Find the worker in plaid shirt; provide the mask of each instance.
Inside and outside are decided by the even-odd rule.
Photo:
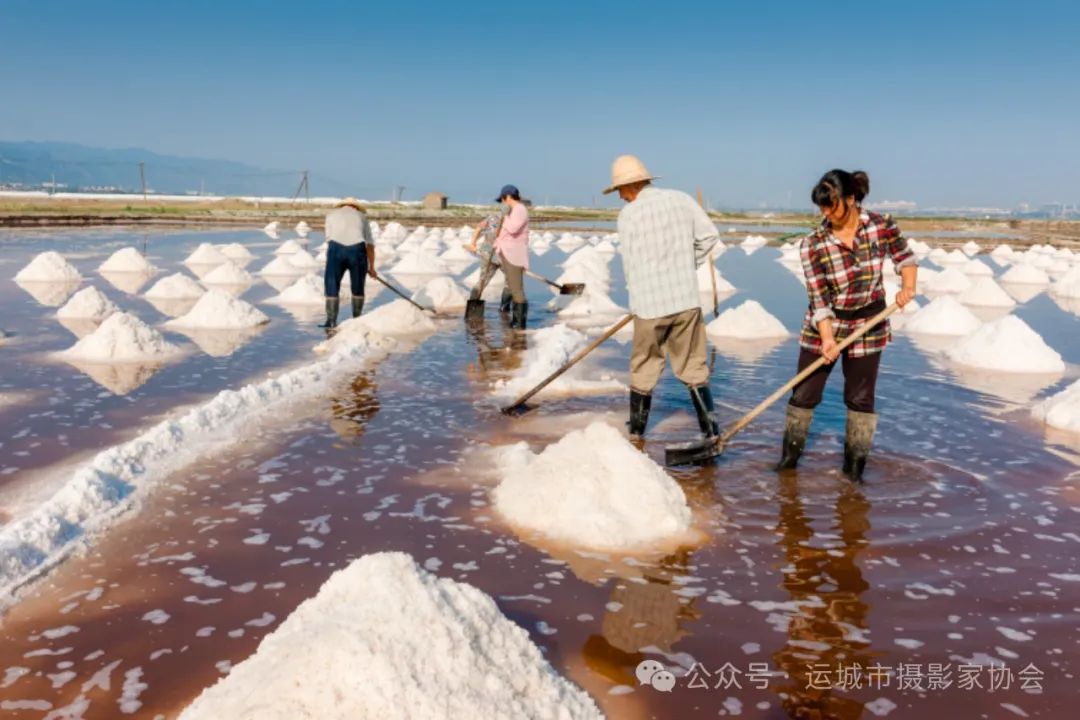
[[[800,373],[823,355],[828,362],[795,387],[788,406],[779,471],[794,469],[803,450],[816,405],[821,402],[824,388],[838,354],[838,343],[871,318],[887,308],[881,270],[888,257],[902,278],[902,287],[895,300],[903,308],[916,294],[917,260],[892,218],[864,211],[860,205],[870,190],[866,173],[833,170],[824,175],[812,192],[812,199],[825,216],[819,228],[802,241],[800,251],[810,303],[801,330],[798,366]],[[842,364],[845,379],[844,394],[847,416],[843,470],[852,480],[861,482],[877,421],[874,409],[876,383],[882,350],[892,338],[888,318],[844,350]]]
[[[716,228],[703,209],[686,193],[651,186],[653,178],[637,157],[623,155],[613,163],[611,186],[604,190],[605,195],[616,191],[627,204],[618,214],[617,229],[629,293],[629,305],[634,317],[634,335],[630,361],[631,385],[629,433],[638,442],[643,437],[651,406],[651,394],[663,371],[666,359],[670,360],[675,375],[688,387],[703,435],[712,438],[719,434],[714,402],[708,382],[709,372],[706,362],[706,341],[696,273],[720,238]]]

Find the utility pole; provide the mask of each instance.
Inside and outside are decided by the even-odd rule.
[[[147,194],[146,187],[144,171],[144,162],[139,162],[138,164],[140,172],[140,178],[143,198],[145,203],[147,198]]]
[[[293,198],[294,203],[297,200],[302,190],[306,192],[307,201],[310,202],[310,191],[308,183],[308,170],[302,170],[302,179]]]
[[[54,172],[52,175],[51,173],[51,182],[50,195],[55,195],[56,185],[55,176]]]

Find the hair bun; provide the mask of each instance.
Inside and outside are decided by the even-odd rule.
[[[870,181],[867,173],[860,170],[851,174],[854,181],[856,191],[855,196],[857,202],[861,202],[869,195],[870,189]]]

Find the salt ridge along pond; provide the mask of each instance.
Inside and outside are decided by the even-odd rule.
[[[0,630],[0,706],[11,717],[232,717],[253,698],[283,717],[356,715],[394,698],[423,716],[542,717],[553,702],[568,717],[800,717],[821,708],[836,717],[1069,717],[1078,639],[1071,613],[1079,582],[1076,477],[1080,319],[1054,283],[1018,290],[1001,278],[1010,265],[986,262],[1013,305],[972,274],[973,292],[922,296],[886,351],[878,387],[880,422],[865,486],[854,488],[839,474],[844,414],[838,377],[830,383],[797,476],[775,475],[784,407],[773,406],[737,437],[714,467],[663,469],[663,447],[697,434],[685,389],[667,373],[658,387],[643,452],[624,437],[630,334],[620,332],[539,397],[532,412],[512,421],[498,411],[619,320],[628,303],[616,237],[535,231],[534,272],[549,278],[571,273],[588,284],[585,297],[565,298],[529,278],[530,331],[509,332],[491,299],[483,326],[465,326],[459,310],[425,314],[369,280],[364,317],[351,321],[345,301],[334,338],[317,328],[322,311],[318,268],[256,278],[236,295],[200,285],[216,267],[183,262],[195,252],[256,268],[322,246],[321,232],[285,223],[272,231],[150,233],[146,255],[161,272],[162,295],[178,294],[200,318],[267,318],[254,327],[175,329],[150,298],[113,289],[95,270],[121,248],[143,247],[144,238],[111,231],[12,237],[0,298],[7,308],[0,403],[0,536],[5,612]],[[711,377],[725,425],[793,376],[806,295],[790,252],[736,234],[715,258],[722,333],[709,332]],[[80,277],[69,298],[91,287],[181,352],[134,375],[141,384],[120,396],[78,366],[52,358],[76,343],[39,284],[11,281],[42,252],[56,252]],[[390,276],[416,298],[456,307],[476,264],[448,254],[466,230],[390,225],[376,233],[382,268],[409,261],[434,272]],[[946,265],[964,271],[988,256],[969,247]],[[950,668],[953,684],[928,691],[934,663]],[[671,693],[642,682],[643,668],[671,677]],[[711,286],[698,279],[707,323],[715,322]],[[866,682],[874,663],[891,670],[890,684]],[[228,339],[230,353],[210,354],[207,334]],[[862,687],[843,686],[857,664],[864,668]],[[978,677],[980,688],[959,688],[959,675]],[[452,674],[458,656],[475,671]],[[1023,363],[988,364],[1003,355]]]

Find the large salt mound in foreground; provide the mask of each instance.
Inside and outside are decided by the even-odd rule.
[[[945,356],[952,361],[962,365],[986,370],[1022,373],[1057,373],[1066,370],[1062,357],[1045,343],[1041,336],[1020,319],[1011,314],[984,325],[945,351]]]
[[[253,306],[220,290],[212,289],[201,297],[192,310],[185,315],[167,322],[166,326],[171,328],[186,329],[230,330],[252,328],[269,322],[270,318]]]
[[[778,319],[769,313],[756,300],[748,300],[735,308],[729,308],[706,326],[707,333],[719,337],[728,337],[743,340],[753,340],[789,336],[789,332]]]
[[[79,341],[76,345],[59,355],[64,359],[99,363],[112,362],[129,362],[165,359],[179,352],[179,348],[169,342],[158,332],[133,315],[126,313],[116,313],[107,318],[96,331]]]
[[[15,281],[28,282],[76,283],[82,280],[80,273],[58,253],[52,251],[48,251],[38,255],[14,277]]]
[[[128,272],[150,274],[156,273],[158,271],[135,247],[126,247],[116,252],[98,268],[99,272]]]
[[[72,319],[80,319],[101,320],[119,311],[119,307],[93,286],[90,286],[76,293],[57,313],[57,318]]]
[[[451,277],[438,277],[429,282],[413,294],[412,299],[421,306],[432,309],[439,312],[457,310],[465,308],[469,295]]]
[[[513,397],[530,390],[565,364],[588,343],[586,335],[561,323],[536,330],[532,337],[531,347],[527,350],[522,360],[522,367],[511,379],[497,381],[494,386],[495,394],[504,397]],[[565,372],[538,394],[537,399],[549,394],[621,392],[626,389],[622,382],[603,374],[598,380],[587,380],[582,377],[583,369],[580,363]]]
[[[471,585],[436,576],[419,567],[410,555],[396,552],[365,555],[332,575],[313,597],[303,602],[275,631],[265,637],[254,654],[236,666],[215,685],[202,692],[179,716],[179,720],[221,720],[225,718],[272,720],[371,718],[422,720],[603,720],[603,716],[589,695],[556,673],[523,628],[505,617],[491,597]]]
[[[1027,284],[1031,284],[1042,285],[1049,284],[1050,280],[1049,276],[1042,270],[1030,264],[1022,263],[1012,266],[1001,278],[1002,283]]]
[[[984,307],[993,307],[1010,308],[1016,306],[1016,301],[1011,297],[990,277],[982,277],[973,284],[970,288],[959,295],[957,300],[966,305]]]
[[[536,455],[523,443],[500,450],[499,465],[505,479],[491,492],[495,508],[513,525],[580,547],[603,551],[627,551],[646,548],[685,537],[690,529],[692,517],[683,489],[646,454],[639,452],[618,430],[599,421],[584,429],[571,432]]]
[[[1053,427],[1074,432],[1080,432],[1080,381],[1077,381],[1064,390],[1044,400],[1032,407],[1031,415]]]
[[[185,259],[184,263],[190,265],[218,266],[229,261],[228,257],[223,254],[220,249],[209,243],[202,243],[194,252]]]
[[[952,295],[944,295],[934,300],[906,321],[904,328],[908,332],[932,335],[967,335],[982,325],[982,321]]]
[[[381,306],[371,311],[367,311],[358,318],[352,318],[340,324],[335,335],[335,341],[340,337],[347,337],[354,331],[360,332],[361,328],[372,331],[384,336],[396,336],[421,335],[435,331],[437,327],[428,314],[422,311],[403,299],[399,299]],[[331,348],[329,344],[323,343],[316,347],[316,351],[324,351]]]
[[[194,280],[181,273],[177,273],[159,280],[145,294],[145,298],[160,300],[184,300],[201,298],[207,291]]]

